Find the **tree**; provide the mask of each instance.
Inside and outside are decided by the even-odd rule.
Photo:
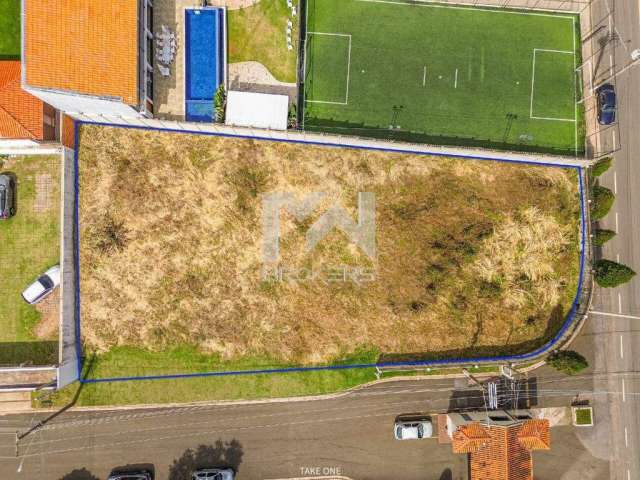
[[[617,235],[615,231],[606,229],[596,229],[594,233],[593,244],[600,247]]]
[[[614,287],[626,283],[632,279],[636,274],[632,269],[619,263],[608,260],[602,259],[595,263],[594,268],[596,282],[602,287]]]
[[[608,213],[612,206],[615,199],[614,193],[608,188],[597,185],[592,188],[591,216],[594,221],[602,219]]]
[[[558,351],[551,354],[547,359],[547,364],[559,371],[571,375],[578,373],[588,367],[588,362],[582,355],[574,351]]]
[[[596,163],[593,167],[590,174],[594,177],[599,177],[608,170],[611,166],[613,161],[612,157],[605,157]]]

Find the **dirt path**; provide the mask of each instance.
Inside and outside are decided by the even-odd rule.
[[[241,83],[288,87],[296,87],[295,83],[289,83],[278,81],[263,64],[255,61],[248,61],[244,62],[233,63],[229,64],[229,80],[232,86],[238,83]]]
[[[57,339],[59,324],[59,316],[60,290],[58,287],[52,294],[36,305],[37,310],[41,313],[42,316],[40,321],[34,330],[36,337],[43,340]]]

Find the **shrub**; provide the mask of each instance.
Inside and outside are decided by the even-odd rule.
[[[594,266],[596,282],[602,287],[615,287],[631,280],[636,274],[631,268],[613,261],[603,259],[596,262]]]
[[[582,355],[574,351],[559,351],[550,355],[547,359],[547,364],[548,364],[560,372],[570,375],[576,374],[588,367],[588,362]]]
[[[591,173],[592,177],[599,177],[608,170],[611,166],[613,161],[612,157],[606,157],[596,163],[592,168]]]
[[[289,109],[288,114],[288,128],[292,129],[297,127],[297,108],[295,104],[292,104]]]
[[[616,231],[605,229],[596,229],[594,233],[593,242],[594,246],[602,246],[616,235]]]
[[[593,187],[592,194],[591,212],[592,220],[598,220],[604,218],[610,210],[615,199],[614,193],[608,188],[597,185]]]
[[[217,89],[215,93],[214,99],[215,113],[215,122],[220,123],[224,123],[225,119],[226,109],[226,93],[223,83]]]

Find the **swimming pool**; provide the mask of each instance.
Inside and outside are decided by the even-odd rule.
[[[214,95],[220,84],[224,83],[225,73],[225,10],[221,8],[185,9],[185,116],[187,121],[210,122],[214,120]]]

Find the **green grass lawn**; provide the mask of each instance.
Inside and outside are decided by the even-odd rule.
[[[241,9],[228,11],[228,39],[229,63],[255,61],[263,64],[278,81],[292,83],[296,81],[297,47],[297,17],[292,17],[291,12],[287,5],[285,0],[262,0],[255,5]],[[291,50],[287,50],[286,37],[287,19],[293,21],[292,42],[295,47]],[[298,5],[296,0],[293,5]]]
[[[438,4],[344,0],[310,0],[308,4],[305,87],[305,129],[431,142],[557,152],[572,155],[583,151],[582,112],[575,109],[575,65],[580,64],[578,18],[567,15],[538,14],[516,11],[447,6]]]
[[[57,356],[56,342],[43,342],[35,341],[33,329],[42,317],[36,308],[25,303],[21,296],[22,290],[48,268],[59,263],[59,194],[60,160],[58,156],[33,156],[8,159],[0,157],[0,171],[13,173],[17,179],[17,208],[16,215],[0,224],[0,363],[14,363],[18,362],[49,363],[51,356]],[[51,188],[46,195],[50,204],[45,208],[40,205],[36,206],[36,180],[42,181],[46,178],[50,181]]]
[[[338,392],[376,379],[374,368],[326,371],[316,371],[270,374],[262,374],[133,381],[85,384],[79,394],[77,405],[115,405],[245,399],[258,399],[324,394]],[[152,375],[156,373],[189,373],[212,371],[216,362],[215,370],[245,370],[249,368],[274,368],[286,366],[254,359],[220,365],[218,357],[198,353],[196,349],[182,346],[168,352],[152,352],[130,347],[115,348],[103,355],[99,355],[85,362],[85,378],[107,378],[130,375]],[[73,397],[80,386],[76,383],[53,394],[34,394],[35,406],[66,405]],[[375,361],[376,354],[372,352],[364,352],[346,359],[342,363],[358,363]]]
[[[593,422],[592,414],[592,410],[588,408],[580,408],[575,410],[576,425],[591,425]]]
[[[11,59],[16,59],[20,58],[20,0],[0,0],[0,60]]]

